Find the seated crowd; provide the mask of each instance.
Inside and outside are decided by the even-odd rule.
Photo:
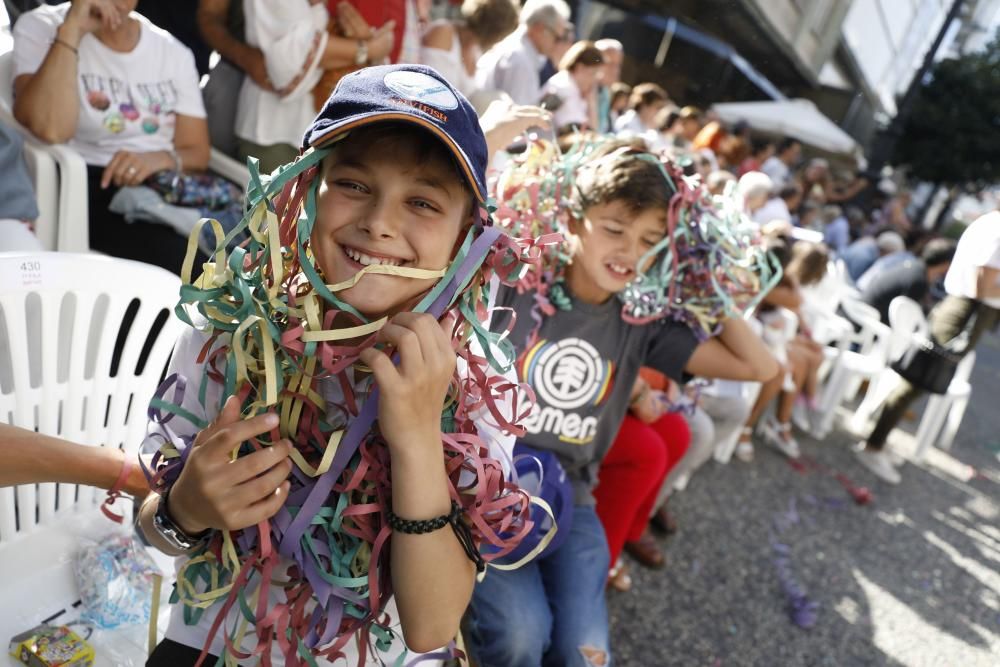
[[[557,453],[573,486],[572,528],[566,542],[516,572],[491,572],[475,587],[467,616],[469,649],[479,665],[607,664],[609,645],[605,587],[627,592],[631,584],[627,554],[644,567],[667,567],[661,535],[679,530],[668,500],[697,480],[697,471],[732,442],[737,459],[752,465],[756,440],[784,457],[800,457],[795,428],[808,431],[818,405],[829,340],[814,336],[822,317],[836,317],[809,307],[810,290],[831,279],[877,310],[888,325],[891,300],[906,295],[930,310],[944,276],[948,296],[931,315],[932,332],[942,342],[957,334],[969,319],[969,304],[997,299],[996,287],[965,275],[1000,263],[1000,249],[984,259],[954,242],[925,234],[909,218],[908,193],[884,194],[860,174],[842,175],[823,157],[804,158],[800,140],[762,138],[742,123],[729,127],[699,107],[678,105],[656,82],[623,83],[624,48],[617,40],[578,41],[564,0],[465,0],[445,18],[431,20],[430,1],[373,3],[356,0],[202,0],[190,3],[189,26],[156,26],[156,3],[131,0],[74,0],[21,12],[14,22],[14,116],[31,134],[48,143],[66,143],[87,161],[89,246],[96,251],[180,271],[190,231],[202,215],[239,221],[240,199],[208,171],[211,148],[243,162],[252,157],[267,174],[295,160],[304,134],[341,78],[374,64],[417,63],[431,66],[468,99],[480,117],[491,160],[532,126],[560,138],[610,135],[682,165],[687,177],[720,198],[734,198],[757,226],[782,275],[748,320],[726,319],[709,341],[699,341],[679,323],[640,335],[619,319],[614,294],[621,286],[589,265],[587,244],[567,269],[566,284],[576,308],[550,316],[535,334],[546,344],[563,339],[634,337],[613,364],[636,372],[627,389],[612,397],[591,447],[571,449],[551,433],[524,436],[530,445]],[[623,258],[661,229],[670,200],[653,192],[659,171],[612,161],[613,174],[594,166],[594,195],[581,204],[584,215],[613,222],[606,233],[623,236]],[[899,482],[899,472],[883,450],[885,439],[917,394],[908,384],[889,403],[858,459],[883,481]],[[0,203],[0,250],[38,249],[27,224],[37,213],[28,197],[5,197]],[[3,126],[1,151],[17,152],[18,135]],[[974,326],[977,338],[996,317],[994,308]],[[510,624],[499,614],[516,607],[526,622]],[[605,231],[588,227],[578,232],[585,240]],[[512,309],[519,310],[519,296],[505,295]],[[210,70],[204,53],[219,53]],[[5,176],[5,188],[25,191]]]

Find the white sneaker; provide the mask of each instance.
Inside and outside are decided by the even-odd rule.
[[[856,455],[859,461],[874,474],[882,480],[894,485],[899,484],[901,480],[901,475],[892,464],[890,457],[885,451],[864,449],[857,452]]]
[[[770,444],[787,457],[794,459],[800,458],[800,449],[798,443],[791,434],[791,424],[780,424],[775,421],[768,420],[764,425],[764,432],[765,438]]]

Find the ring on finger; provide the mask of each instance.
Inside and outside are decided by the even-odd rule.
[[[134,175],[137,171],[137,169],[133,166],[129,166],[127,169],[127,174],[131,176],[132,175]]]

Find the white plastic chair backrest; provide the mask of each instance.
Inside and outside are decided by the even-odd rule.
[[[880,314],[876,308],[855,298],[848,297],[842,301],[841,306],[849,319],[861,327],[860,351],[864,354],[874,353],[877,347],[883,353],[887,352],[888,340],[891,334],[889,327],[881,323]]]
[[[100,256],[62,253],[0,253],[0,421],[86,445],[118,447],[133,456],[142,441],[147,420],[146,407],[158,383],[182,325],[172,310],[178,299],[180,278],[156,266]],[[54,520],[57,513],[94,506],[101,500],[97,489],[52,483],[0,489],[0,550],[15,537]],[[112,368],[116,347],[120,349],[120,361]],[[125,314],[134,309],[130,327]]]
[[[889,307],[889,318],[891,333],[889,354],[891,359],[896,359],[904,353],[916,336],[924,339],[928,335],[929,327],[921,306],[911,298],[904,296],[898,296],[893,299]]]

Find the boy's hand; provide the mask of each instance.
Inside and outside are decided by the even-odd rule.
[[[271,413],[243,420],[240,414],[240,401],[230,396],[216,420],[197,435],[186,463],[169,496],[169,514],[186,533],[193,535],[208,529],[239,530],[256,524],[273,516],[286,500],[290,484],[287,479],[292,466],[289,456],[292,444],[286,440],[234,460],[229,459],[231,452],[249,438],[266,433],[278,425],[278,416]]]
[[[390,344],[399,354],[399,366],[394,365],[386,352],[372,348],[363,351],[359,359],[371,368],[380,391],[379,424],[382,434],[394,455],[398,452],[413,452],[412,443],[440,442],[440,420],[446,394],[456,366],[456,356],[445,328],[450,326],[450,319],[441,324],[428,314],[406,312],[395,315],[379,332],[377,340]]]

